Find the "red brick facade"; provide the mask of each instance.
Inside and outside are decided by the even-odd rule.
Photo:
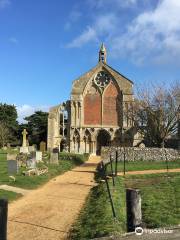
[[[110,125],[117,126],[118,124],[117,101],[118,93],[117,88],[113,85],[115,84],[110,83],[108,87],[106,88],[104,93],[103,96],[103,125]]]
[[[101,125],[102,120],[101,117],[102,113],[101,106],[101,96],[99,92],[98,91],[95,91],[87,93],[85,97],[84,98],[84,124],[87,125]]]
[[[84,124],[87,125],[101,125],[116,126],[118,125],[117,100],[118,93],[117,89],[113,83],[110,83],[105,90],[103,94],[103,96],[96,90],[97,91],[92,90],[92,86],[89,92],[85,95],[84,100]],[[101,107],[101,105],[101,101],[103,101],[103,103]],[[103,105],[103,114],[102,111],[102,107]]]

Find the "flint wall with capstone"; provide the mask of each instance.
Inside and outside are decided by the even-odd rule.
[[[115,160],[116,156],[116,151],[118,154],[117,153],[118,158],[118,161],[124,161],[124,157],[126,161],[167,161],[165,160],[171,161],[175,160],[180,159],[180,150],[178,150],[167,148],[147,148],[125,147],[103,147],[101,151],[101,157],[104,162],[109,161],[110,159],[110,154],[112,158],[112,160]]]

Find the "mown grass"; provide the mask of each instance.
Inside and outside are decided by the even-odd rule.
[[[126,177],[125,182],[125,187],[138,188],[141,190],[142,202],[143,224],[144,223],[146,227],[151,228],[155,228],[159,227],[176,225],[180,224],[180,187],[179,189],[180,183],[180,173],[170,173],[166,174],[144,175],[135,175],[130,177]]]
[[[170,161],[169,160],[166,164],[166,161],[136,161],[132,162],[128,161],[125,163],[125,171],[135,171],[148,170],[152,170],[167,169],[167,166],[169,170],[170,169],[180,168],[180,159],[176,159],[178,160]],[[118,162],[117,167],[118,172],[123,172],[124,170],[124,163],[122,162]],[[111,168],[109,163],[107,170],[109,173],[111,170]],[[113,161],[113,169],[115,168],[115,164]]]
[[[26,176],[22,175],[22,171],[26,169],[22,168],[21,168],[18,174],[15,175],[16,180],[14,183],[11,179],[10,181],[8,174],[7,167],[6,153],[1,153],[0,156],[0,184],[6,184],[23,188],[28,189],[33,189],[45,183],[52,178],[65,172],[72,169],[74,167],[81,164],[86,160],[87,160],[87,156],[82,155],[78,154],[63,154],[64,158],[64,160],[62,160],[60,155],[59,165],[49,164],[48,160],[47,159],[45,164],[42,164],[45,165],[48,167],[48,173],[45,174],[40,176]],[[42,167],[41,163],[39,166]]]
[[[117,177],[115,187],[112,186],[112,180],[109,180],[110,187],[117,217],[117,220],[113,220],[111,207],[108,196],[106,186],[104,183],[100,183],[97,187],[93,188],[82,211],[81,212],[77,221],[73,227],[70,235],[70,239],[90,239],[98,237],[114,235],[124,232],[126,232],[126,205],[125,188],[137,188],[141,190],[142,202],[143,224],[144,225],[149,228],[163,227],[168,226],[176,225],[180,223],[180,175],[177,173],[169,173],[168,175],[164,174],[142,175],[137,175],[122,177]]]
[[[0,199],[8,199],[9,202],[11,202],[18,199],[18,198],[22,196],[22,194],[16,193],[11,191],[1,190],[0,188]]]
[[[87,200],[86,204],[81,212],[77,221],[73,227],[70,233],[69,239],[74,239],[78,240],[83,239],[89,239],[106,236],[113,232],[124,232],[126,228],[125,226],[126,212],[124,211],[125,207],[125,198],[124,183],[121,178],[118,178],[118,182],[119,190],[115,189],[113,190],[111,181],[110,184],[111,192],[113,197],[116,211],[117,219],[113,219],[112,211],[107,192],[105,183],[101,183],[97,186],[92,189]]]

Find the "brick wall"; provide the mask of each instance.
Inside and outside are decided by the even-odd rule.
[[[103,125],[118,125],[118,121],[117,106],[117,100],[118,92],[115,86],[111,83],[107,88],[104,93],[103,96]]]
[[[84,124],[87,125],[100,125],[102,120],[101,117],[101,111],[102,113],[101,106],[101,96],[99,92],[97,91],[91,91],[85,95],[84,100]]]
[[[117,89],[114,85],[113,83],[110,83],[108,87],[105,90],[102,97],[101,95],[95,88],[91,86],[91,87],[87,93],[84,98],[84,124],[87,125],[118,125],[118,115],[117,110],[118,112],[117,99],[118,93]],[[102,117],[102,110],[101,101],[103,101],[103,120]]]

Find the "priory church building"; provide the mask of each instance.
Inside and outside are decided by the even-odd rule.
[[[133,146],[137,144],[136,134],[134,132],[133,124],[127,113],[133,102],[133,82],[108,65],[107,62],[107,53],[104,44],[102,44],[99,53],[99,60],[97,65],[74,81],[73,82],[70,100],[51,108],[49,112],[48,123],[48,150],[58,149],[61,151],[66,151],[78,153],[87,153],[100,154],[101,148],[103,146]]]

